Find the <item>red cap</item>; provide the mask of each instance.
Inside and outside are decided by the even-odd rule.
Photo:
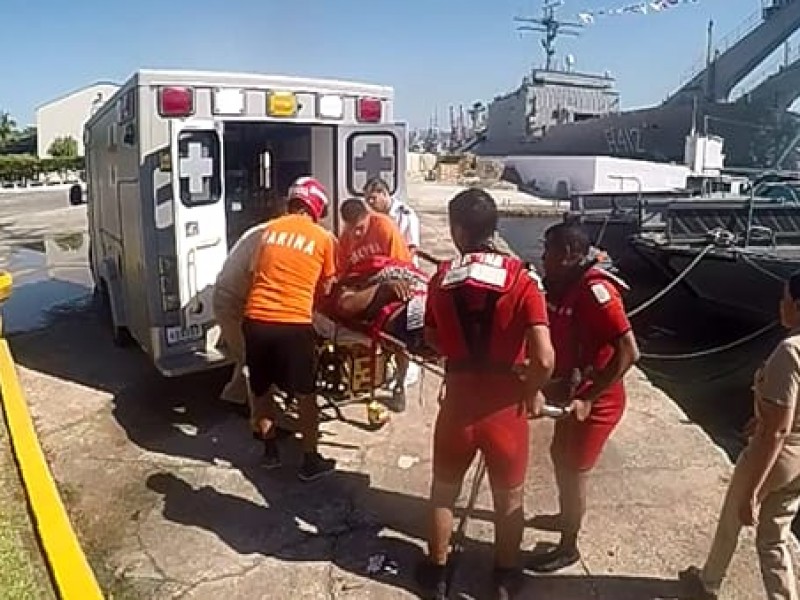
[[[304,203],[314,220],[318,221],[324,216],[328,203],[328,199],[326,191],[323,185],[315,179],[309,176],[305,176],[297,179],[289,189],[288,195],[288,199],[298,199]]]

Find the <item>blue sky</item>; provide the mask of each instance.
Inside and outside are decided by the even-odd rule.
[[[20,124],[32,123],[35,106],[96,80],[124,81],[136,68],[200,68],[339,77],[394,85],[397,97],[396,115],[414,126],[425,126],[436,106],[443,125],[448,105],[490,99],[515,87],[529,67],[543,60],[538,38],[515,33],[514,15],[540,15],[540,0],[137,0],[122,2],[115,0],[2,0],[4,26],[0,49],[0,110],[10,111]],[[760,8],[761,0],[700,0],[662,13],[600,18],[578,38],[563,38],[558,46],[562,56],[571,52],[577,59],[576,68],[583,71],[609,71],[617,77],[624,108],[659,102],[680,82],[682,74],[704,55],[707,21],[714,17],[718,37],[731,30]],[[566,0],[559,16],[573,19],[581,10],[620,6],[633,0]]]

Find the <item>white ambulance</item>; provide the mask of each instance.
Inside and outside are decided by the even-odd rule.
[[[345,198],[359,195],[368,177],[379,176],[388,182],[394,196],[405,197],[406,128],[393,121],[393,90],[389,87],[325,80],[251,74],[140,70],[90,118],[85,128],[88,217],[91,243],[90,261],[97,288],[107,304],[116,342],[131,337],[151,356],[157,368],[166,376],[175,376],[226,363],[211,307],[211,289],[231,246],[248,227],[264,219],[265,208],[258,200],[257,190],[272,189],[283,195],[296,176],[311,174],[326,186],[332,199],[326,226],[338,233],[339,205]]]

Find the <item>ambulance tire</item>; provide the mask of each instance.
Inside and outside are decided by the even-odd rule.
[[[126,327],[117,325],[114,321],[110,297],[107,286],[103,280],[99,285],[101,302],[101,311],[106,322],[110,330],[112,338],[112,343],[116,346],[122,348],[130,347],[133,343],[133,339],[129,331]]]

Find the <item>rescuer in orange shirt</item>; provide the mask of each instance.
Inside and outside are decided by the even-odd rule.
[[[355,279],[351,275],[360,271],[364,264],[378,258],[391,259],[398,264],[406,264],[413,268],[413,256],[403,235],[392,218],[387,215],[371,210],[364,200],[358,198],[350,198],[341,205],[341,215],[344,222],[344,229],[339,239],[337,254],[337,278],[341,281]],[[343,285],[336,293],[336,301],[340,313],[355,315],[365,313],[376,302],[392,300],[376,296],[373,290],[360,290]],[[405,382],[410,360],[404,355],[397,353],[394,357],[398,368],[392,383],[393,409],[398,412],[404,411],[406,406]],[[408,302],[412,296],[410,288],[404,285],[392,285],[397,300]]]
[[[247,363],[252,394],[251,418],[264,442],[264,467],[279,468],[281,462],[276,440],[276,408],[270,392],[273,385],[297,399],[299,406],[299,426],[302,434],[304,457],[298,476],[306,482],[334,471],[335,461],[320,456],[317,450],[319,418],[315,392],[316,382],[316,340],[312,322],[314,302],[319,293],[327,294],[335,272],[335,241],[332,235],[317,223],[327,212],[328,200],[323,186],[313,178],[303,176],[293,184],[288,193],[287,215],[271,221],[264,230],[260,246],[254,254],[253,282],[246,305],[243,327]]]

